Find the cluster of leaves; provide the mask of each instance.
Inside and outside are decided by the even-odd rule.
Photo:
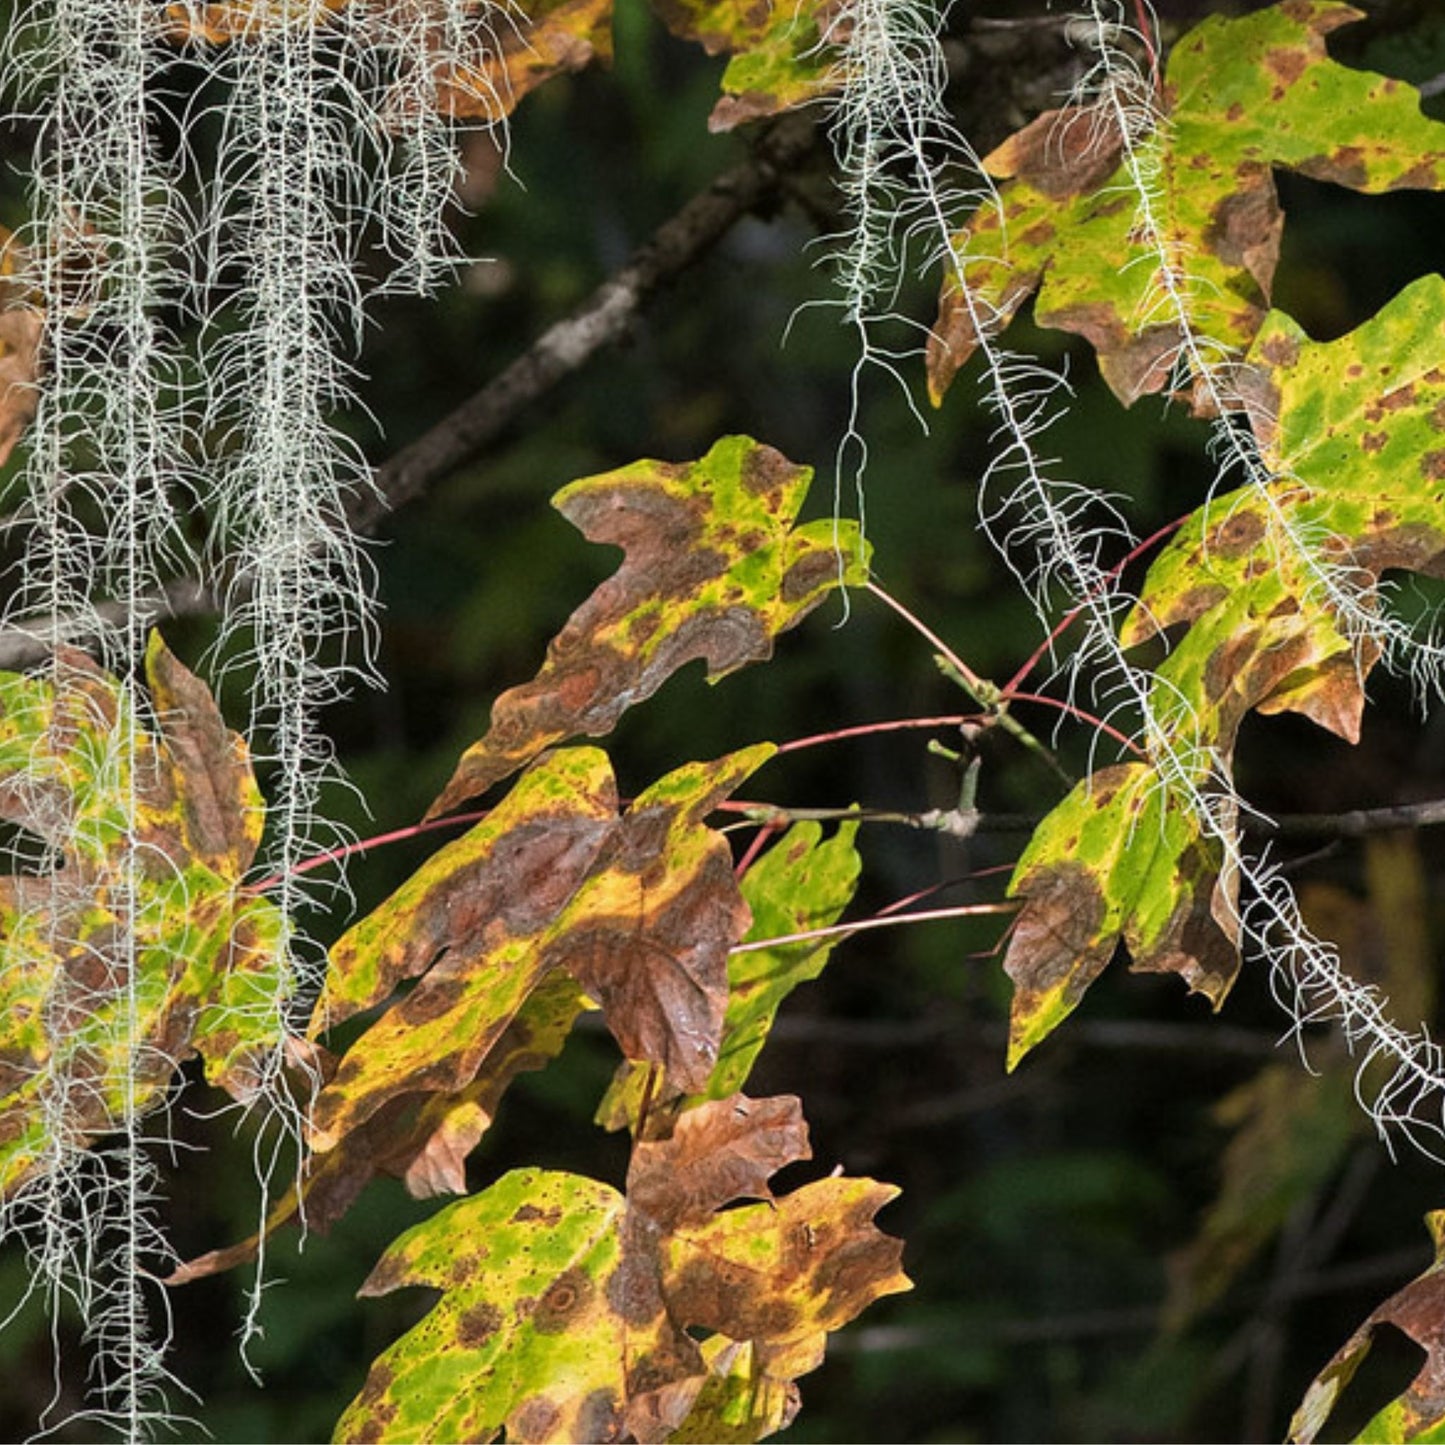
[[[424,1282],[447,1290],[435,1312],[382,1356],[338,1428],[339,1439],[510,1438],[756,1439],[783,1426],[798,1409],[795,1378],[820,1363],[826,1336],[880,1295],[905,1288],[897,1244],[871,1223],[896,1190],[835,1175],[774,1199],[768,1176],[810,1153],[797,1099],[750,1100],[740,1092],[780,1000],[826,961],[827,943],[729,953],[753,925],[792,933],[835,919],[859,873],[850,829],[824,841],[816,825],[789,832],[739,885],[726,842],[704,819],[774,751],[769,744],[670,772],[620,811],[611,766],[600,748],[548,746],[579,732],[600,732],[689,660],[704,656],[715,677],[769,654],[775,636],[804,617],[839,580],[832,523],[795,524],[811,473],[745,438],[727,438],[694,466],[644,463],[568,487],[556,504],[591,537],[624,545],[625,563],[569,620],[535,681],[499,699],[492,730],[464,759],[438,808],[525,767],[506,797],[335,945],[311,1032],[320,1037],[359,1013],[375,1017],[337,1061],[318,1042],[307,1061],[325,1077],[307,1116],[311,1162],[267,1229],[304,1210],[314,1228],[329,1228],[380,1170],[400,1176],[417,1197],[468,1192],[465,1165],[513,1077],[554,1057],[580,1014],[596,1007],[649,1092],[615,1117],[637,1135],[625,1195],[599,1180],[519,1170],[414,1228],[385,1255],[363,1293]],[[261,803],[240,739],[226,730],[207,689],[155,641],[148,672],[158,734],[138,734],[133,752],[146,870],[126,878],[127,827],[110,771],[126,693],[76,653],[60,684],[5,675],[0,794],[9,821],[71,841],[58,868],[3,881],[5,941],[27,968],[7,967],[3,1181],[16,1188],[41,1167],[54,1130],[96,1138],[118,1118],[117,1079],[128,1081],[130,1108],[156,1101],[181,1059],[199,1053],[213,1081],[245,1099],[249,1052],[277,1041],[278,1013],[247,1006],[248,990],[275,997],[278,920],[270,903],[241,885],[261,831]],[[141,915],[138,977],[106,958],[117,907]],[[244,1244],[183,1266],[173,1284],[237,1263],[254,1248]],[[55,1119],[56,1070],[75,1118]],[[76,1059],[94,1069],[95,1087],[77,1088]],[[53,917],[60,896],[75,899],[75,919]]]
[[[439,1302],[379,1358],[337,1427],[338,1439],[756,1440],[788,1424],[799,1406],[796,1380],[819,1363],[827,1336],[880,1296],[906,1288],[898,1245],[874,1227],[889,1185],[835,1176],[774,1196],[776,1171],[809,1156],[800,1104],[742,1092],[781,1001],[828,957],[828,941],[767,943],[834,923],[859,871],[854,824],[828,836],[800,823],[740,876],[709,816],[773,753],[769,743],[678,768],[622,804],[607,754],[574,738],[605,736],[623,713],[697,658],[714,679],[769,656],[775,639],[837,587],[868,580],[867,547],[849,523],[798,524],[808,470],[745,437],[686,465],[647,462],[572,484],[555,504],[591,540],[621,546],[625,560],[567,622],[533,681],[503,694],[431,812],[441,815],[519,773],[503,798],[334,944],[302,1054],[319,1083],[307,1113],[307,1161],[265,1229],[334,1225],[379,1173],[402,1179],[414,1198],[463,1195],[392,1243],[363,1288],[441,1290]],[[1445,129],[1399,83],[1347,69],[1324,51],[1348,6],[1293,0],[1239,21],[1210,20],[1176,47],[1159,82],[1156,124],[1127,136],[1109,109],[1085,103],[1039,118],[985,161],[999,186],[958,237],[927,364],[938,401],[981,342],[1037,292],[1035,319],[1085,336],[1125,404],[1170,388],[1228,412],[1262,475],[1189,515],[1153,562],[1118,639],[1126,650],[1168,639],[1151,690],[1154,731],[1131,760],[1098,769],[1042,822],[1009,889],[1021,904],[1005,966],[1013,982],[1011,1066],[1062,1022],[1123,945],[1135,969],[1177,974],[1217,1005],[1241,968],[1235,819],[1201,814],[1195,795],[1226,777],[1249,712],[1294,711],[1353,742],[1380,649],[1357,620],[1381,610],[1380,577],[1392,568],[1445,576],[1445,280],[1425,277],[1349,336],[1319,344],[1268,304],[1283,222],[1271,169],[1282,166],[1365,191],[1445,186]],[[256,1058],[283,1035],[287,982],[279,974],[281,920],[246,878],[261,831],[261,801],[242,747],[207,692],[157,641],[147,659],[153,721],[134,715],[126,690],[77,654],[50,681],[0,677],[0,817],[64,855],[1,882],[0,1186],[10,1192],[43,1174],[53,1131],[100,1138],[124,1110],[159,1104],[177,1064],[198,1054],[212,1081],[244,1101],[256,1090]],[[471,1193],[467,1159],[488,1131],[508,1085],[546,1066],[586,1011],[598,1011],[624,1058],[598,1121],[631,1130],[626,1186],[540,1169],[515,1170]],[[658,5],[673,32],[731,58],[716,129],[802,104],[831,84],[831,6]],[[449,56],[437,92],[458,118],[497,119],[548,77],[609,53],[610,6],[561,0],[518,19],[472,66]],[[1380,1323],[1399,1324],[1431,1352],[1420,1381],[1380,1419],[1393,1438],[1425,1438],[1445,1419],[1432,1374],[1440,1352],[1441,1264],[1372,1316],[1327,1368],[1301,1409],[1295,1433],[1313,1440]],[[200,44],[247,43],[293,8],[270,0],[172,8],[177,37]],[[34,376],[34,317],[23,305],[0,312],[0,366]],[[1262,1237],[1230,1214],[1228,1199],[1203,1244],[1238,1269]],[[1281,1073],[1237,1106],[1257,1120],[1290,1119]],[[231,1267],[255,1252],[257,1240],[198,1258],[172,1276],[173,1284]],[[141,944],[133,974],[108,952],[118,915]],[[1140,227],[1138,177],[1157,176],[1162,222]],[[0,453],[25,417],[12,390],[0,393]],[[1237,1216],[1259,1201],[1241,1182]]]
[[[773,116],[828,94],[838,84],[833,54],[837,5],[741,6],[730,0],[655,0],[656,15],[675,36],[702,45],[708,55],[727,54],[730,58],[709,124],[713,131],[728,131],[748,121]],[[495,13],[489,4],[468,2],[470,38],[463,54],[443,54],[437,46],[431,80],[437,106],[458,120],[494,123],[504,120],[526,95],[549,79],[612,58],[613,0],[544,0],[523,10]],[[217,44],[253,40],[295,23],[300,13],[308,23],[325,24],[347,9],[353,0],[328,0],[299,13],[292,0],[231,0],[217,4],[168,6],[172,35],[178,40]],[[394,0],[400,9],[418,0]]]

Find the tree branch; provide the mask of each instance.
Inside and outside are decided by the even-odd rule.
[[[810,117],[794,113],[779,120],[757,138],[748,157],[726,170],[657,229],[636,253],[571,314],[549,328],[516,360],[459,407],[377,469],[372,490],[358,494],[349,512],[349,523],[358,534],[372,534],[386,516],[474,458],[501,435],[522,412],[627,331],[646,302],[668,282],[700,259],[744,216],[763,208],[780,194],[784,179],[816,145],[816,127]],[[40,661],[57,641],[79,641],[74,619],[49,618],[0,630],[0,668],[11,670]],[[193,577],[168,583],[142,599],[147,624],[175,617],[214,612],[219,589]],[[118,604],[103,604],[96,610],[103,619],[120,616]]]

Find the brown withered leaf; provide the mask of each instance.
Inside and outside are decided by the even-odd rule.
[[[726,958],[748,923],[725,840],[702,821],[718,802],[773,751],[763,745],[721,759],[679,768],[642,793],[619,819],[610,764],[598,748],[561,749],[538,761],[484,821],[440,852],[335,946],[312,1033],[386,1000],[405,979],[418,981],[354,1042],[312,1108],[312,1147],[325,1153],[393,1100],[420,1093],[461,1094],[544,978],[564,972],[596,1000],[626,1056],[656,1062],[681,1079],[706,1079],[717,1056],[726,999]]]
[[[581,70],[595,59],[610,63],[612,56],[612,0],[540,0],[521,9],[503,13],[480,36],[473,56],[438,70],[433,77],[439,107],[454,117],[495,123],[508,118],[526,95],[556,75]]]
[[[638,1144],[629,1174],[629,1202],[665,1229],[705,1219],[724,1204],[738,1197],[772,1201],[767,1179],[787,1164],[811,1157],[800,1102],[791,1095],[752,1101],[742,1094],[717,1102],[728,1107],[697,1108],[680,1115],[669,1139]]]
[[[43,314],[33,301],[29,289],[15,278],[24,268],[24,256],[10,231],[0,225],[0,466],[7,460],[34,414],[37,402],[36,384]]]
[[[1394,1325],[1426,1352],[1425,1362],[1406,1391],[1377,1414],[1355,1438],[1362,1440],[1395,1441],[1438,1440],[1445,1423],[1445,1211],[1434,1211],[1425,1218],[1434,1242],[1435,1261],[1425,1272],[1399,1290],[1369,1316],[1316,1376],[1289,1425],[1288,1438],[1294,1445],[1311,1445],[1331,1418],[1337,1402],[1372,1347],[1375,1330],[1382,1325]]]
[[[495,701],[488,735],[468,749],[428,816],[446,811],[514,771],[546,747],[573,735],[607,733],[626,709],[650,696],[676,671],[695,659],[705,660],[711,680],[770,655],[774,637],[799,622],[837,584],[866,581],[866,550],[853,522],[794,525],[813,472],[745,437],[728,437],[695,464],[644,462],[571,484],[552,501],[590,540],[623,548],[623,564],[575,612],[548,648],[545,664],[532,682],[505,692]]]

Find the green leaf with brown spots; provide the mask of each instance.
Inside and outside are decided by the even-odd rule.
[[[126,1112],[160,1104],[181,1061],[199,1054],[212,1082],[244,1101],[261,1085],[261,1056],[279,1044],[287,989],[281,921],[272,904],[241,889],[259,840],[263,811],[243,741],[227,730],[209,691],[153,637],[145,662],[156,722],[140,710],[134,693],[77,651],[62,650],[46,675],[0,674],[0,817],[34,840],[36,871],[0,877],[0,1189],[8,1193],[44,1166],[60,1127],[74,1139],[94,1138],[114,1128]]]
[[[1379,576],[1390,568],[1445,575],[1445,279],[1431,276],[1414,283],[1359,329],[1331,343],[1313,343],[1282,313],[1270,313],[1247,358],[1251,419],[1270,480],[1212,499],[1192,515],[1153,564],[1121,639],[1127,647],[1179,628],[1152,687],[1155,717],[1192,777],[1167,784],[1145,763],[1107,769],[1079,788],[1044,821],[1017,867],[1011,891],[1025,900],[1005,965],[1016,984],[1011,1059],[1016,1060],[1072,1010],[1122,939],[1140,968],[1176,970],[1218,1004],[1234,973],[1229,879],[1220,880],[1221,842],[1204,835],[1182,787],[1208,788],[1211,769],[1229,770],[1239,726],[1249,712],[1297,711],[1350,741],[1357,740],[1367,678],[1380,649],[1360,628],[1379,613]]]
[[[510,1172],[482,1194],[453,1204],[393,1241],[359,1292],[374,1297],[411,1284],[444,1291],[429,1315],[373,1362],[363,1389],[337,1422],[336,1441],[488,1441],[505,1428],[509,1442],[581,1441],[614,1438],[627,1392],[628,1360],[642,1361],[657,1352],[667,1320],[659,1311],[647,1318],[614,1307],[608,1296],[622,1263],[625,1199],[609,1185],[579,1176],[530,1168]]]
[[[783,1426],[796,1408],[795,1377],[820,1363],[826,1336],[883,1294],[909,1287],[898,1267],[901,1245],[876,1230],[872,1217],[897,1191],[867,1180],[828,1178],[774,1200],[767,1181],[780,1167],[809,1155],[797,1099],[750,1100],[740,1095],[704,1105],[680,1119],[672,1138],[636,1146],[625,1196],[600,1182],[534,1169],[514,1170],[482,1194],[449,1207],[393,1242],[361,1290],[371,1296],[416,1283],[443,1291],[433,1311],[375,1361],[365,1385],[337,1425],[337,1441],[487,1440],[505,1429],[508,1441],[540,1442],[620,1438],[755,1440]],[[740,1197],[770,1201],[741,1209],[727,1208]]]
[[[312,1147],[326,1152],[391,1101],[419,1091],[455,1095],[466,1089],[533,991],[553,972],[564,972],[598,1003],[626,1056],[656,1062],[692,1087],[705,1081],[717,1056],[726,996],[726,957],[749,923],[724,837],[705,826],[706,814],[773,752],[765,743],[710,763],[686,764],[651,786],[618,817],[614,781],[605,754],[594,748],[563,749],[541,758],[479,825],[441,851],[376,911],[349,931],[331,951],[331,971],[313,1023],[313,1034],[386,1000],[401,982],[418,981],[355,1041],[312,1109]]]
[[[619,1071],[597,1111],[597,1121],[610,1130],[630,1126],[636,1121],[644,1096],[653,1115],[736,1093],[743,1087],[766,1041],[779,1006],[798,984],[820,976],[838,939],[829,938],[734,952],[728,960],[728,1000],[718,1059],[704,1088],[691,1096],[665,1078],[659,1081],[646,1066],[626,1064]],[[741,884],[741,893],[753,916],[744,942],[752,943],[830,926],[839,918],[856,890],[861,864],[854,842],[858,824],[846,822],[826,841],[817,822],[798,823],[750,867]]]
[[[1379,1325],[1393,1325],[1426,1352],[1424,1363],[1408,1389],[1376,1415],[1355,1438],[1363,1442],[1420,1442],[1445,1440],[1445,1308],[1445,1211],[1435,1211],[1425,1217],[1434,1243],[1435,1261],[1425,1272],[1398,1291],[1368,1317],[1316,1376],[1289,1425],[1288,1438],[1294,1445],[1311,1445],[1329,1422],[1342,1395],[1372,1347],[1374,1334]]]
[[[1010,1069],[1072,1012],[1122,942],[1128,947],[1135,971],[1174,972],[1219,1007],[1239,967],[1230,887],[1220,880],[1221,854],[1218,842],[1202,836],[1198,820],[1145,764],[1131,763],[1102,769],[1079,786],[1040,823],[1016,868],[1008,892],[1024,901],[1011,934],[1004,967],[1015,987],[1011,1010],[1008,1065]]]
[[[1413,283],[1358,329],[1332,342],[1314,343],[1283,313],[1271,313],[1248,356],[1252,421],[1262,460],[1274,480],[1216,497],[1194,513],[1152,566],[1121,639],[1129,646],[1169,628],[1188,627],[1159,671],[1161,699],[1176,698],[1196,741],[1228,758],[1245,712],[1297,711],[1352,742],[1358,737],[1366,679],[1379,654],[1356,623],[1379,610],[1378,579],[1390,568],[1442,575],[1445,559],[1445,279],[1433,275]]]
[[[839,8],[837,0],[808,0],[804,3],[761,3],[757,0],[653,0],[653,9],[673,35],[702,44],[709,56],[726,53],[731,56],[721,82],[723,94],[708,119],[712,132],[728,131],[747,121],[782,113],[813,101],[835,89],[840,82],[835,55],[830,43]]]
[[[813,472],[743,436],[720,440],[698,463],[644,462],[571,484],[554,498],[554,505],[591,540],[623,548],[623,564],[573,615],[551,644],[537,678],[497,698],[487,735],[465,752],[452,778],[429,812],[434,815],[476,795],[563,738],[607,733],[626,709],[652,695],[674,672],[695,659],[705,659],[711,680],[771,655],[774,637],[801,621],[840,581],[859,586],[867,577],[867,551],[855,523],[823,521],[795,526]]]
[[[929,385],[936,402],[986,334],[1001,332],[1034,291],[1036,323],[1081,334],[1094,346],[1104,378],[1125,404],[1168,385],[1181,342],[1181,320],[1213,364],[1248,350],[1268,306],[1283,225],[1271,169],[1278,166],[1365,192],[1445,187],[1445,126],[1422,116],[1418,92],[1406,83],[1339,65],[1327,56],[1324,37],[1362,13],[1332,0],[1292,0],[1238,19],[1210,17],[1176,44],[1168,60],[1159,121],[1133,142],[1136,174],[1148,175],[1149,211],[1128,164],[1115,108],[1104,102],[1050,111],[1004,143],[984,163],[1000,185],[954,239],[968,294],[948,275],[928,353]]]

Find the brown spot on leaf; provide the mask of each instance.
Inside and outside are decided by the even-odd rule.
[[[1445,450],[1436,450],[1425,453],[1421,460],[1421,474],[1431,480],[1439,480],[1445,477]]]
[[[595,1293],[593,1281],[579,1267],[573,1267],[560,1274],[547,1289],[537,1303],[532,1319],[533,1326],[542,1334],[555,1334],[564,1332],[574,1317],[585,1311]]]
[[[1268,300],[1279,258],[1284,217],[1279,206],[1271,172],[1266,165],[1246,165],[1240,167],[1235,187],[1215,207],[1204,235],[1205,245],[1229,265],[1243,268],[1258,285],[1258,299]]]
[[[562,1417],[561,1408],[547,1396],[539,1394],[527,1399],[511,1418],[516,1428],[508,1430],[508,1435],[522,1441],[537,1440],[551,1437]]]
[[[1292,368],[1299,358],[1300,344],[1298,338],[1277,334],[1268,337],[1260,347],[1260,354],[1271,366],[1282,369]]]
[[[1442,159],[1420,161],[1396,177],[1390,183],[1388,189],[1392,191],[1407,189],[1436,190],[1441,189]]]
[[[1367,453],[1372,454],[1381,451],[1389,440],[1389,434],[1385,432],[1365,432],[1361,435],[1360,442],[1361,448]]]
[[[460,1316],[457,1323],[457,1340],[464,1348],[474,1349],[481,1348],[503,1324],[503,1317],[500,1311],[492,1304],[480,1303],[467,1309]]]
[[[986,158],[985,167],[992,176],[1015,176],[1051,199],[1062,200],[1094,190],[1117,169],[1122,146],[1115,113],[1109,106],[1099,105],[1048,111],[1013,135]]]
[[[1262,59],[1264,67],[1279,78],[1287,85],[1293,85],[1305,71],[1309,63],[1309,55],[1297,48],[1275,47],[1266,51]]]
[[[1227,559],[1238,558],[1254,548],[1264,535],[1266,528],[1264,520],[1254,511],[1240,510],[1232,513],[1226,520],[1210,530],[1206,544],[1206,551]]]

